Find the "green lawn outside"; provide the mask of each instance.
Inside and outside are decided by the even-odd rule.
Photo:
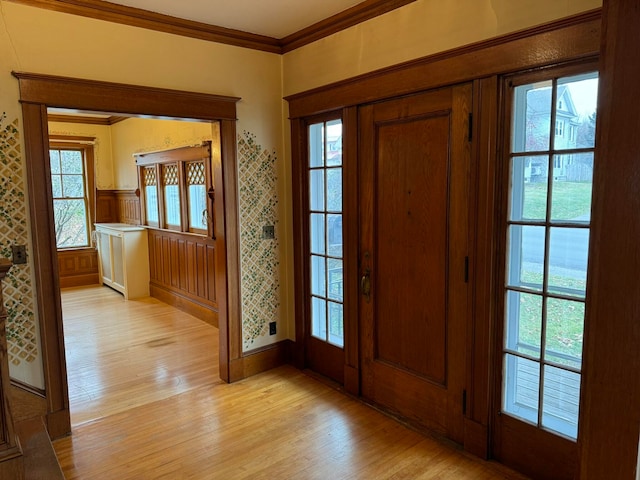
[[[547,349],[581,358],[583,345],[584,313],[584,302],[547,298],[547,318],[546,345]],[[559,182],[553,182],[553,193],[552,220],[570,220],[590,214],[592,184],[588,182]],[[541,339],[542,295],[520,294],[519,342],[539,347]],[[547,185],[543,183],[529,183],[524,185],[525,195],[523,219],[546,219],[546,209]],[[550,275],[549,284],[554,286],[585,290],[585,281],[559,275]],[[528,283],[542,283],[542,274],[524,271],[522,281]],[[562,364],[567,364],[579,367],[579,364],[547,355],[547,359]]]
[[[592,184],[589,182],[565,182],[559,181],[553,183],[552,220],[570,220],[590,213]],[[528,219],[546,219],[546,206],[547,183],[526,183],[524,186],[524,197],[523,218]]]

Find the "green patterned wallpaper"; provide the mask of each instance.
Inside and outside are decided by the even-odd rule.
[[[0,118],[0,256],[11,258],[11,246],[16,244],[29,245],[28,238],[27,213],[18,120],[8,123],[4,112]],[[9,272],[3,286],[5,305],[7,312],[7,330],[9,361],[11,365],[18,366],[23,362],[32,363],[39,357],[37,337],[37,327],[34,312],[34,304],[31,280],[31,268],[28,263],[23,265],[14,265]]]
[[[266,151],[257,143],[253,134],[245,132],[238,136],[239,201],[240,217],[240,237],[243,347],[244,351],[261,346],[268,342],[269,322],[279,321],[280,297],[278,222],[277,158],[275,152]],[[267,225],[273,225],[275,229],[275,239],[262,239],[262,228]]]

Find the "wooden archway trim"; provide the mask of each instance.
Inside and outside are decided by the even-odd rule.
[[[220,376],[225,382],[230,380],[230,365],[242,357],[241,340],[238,207],[237,194],[236,119],[236,103],[239,98],[62,77],[14,72],[19,84],[23,115],[26,168],[33,248],[31,252],[34,264],[35,292],[41,333],[46,395],[48,412],[47,423],[49,434],[54,438],[68,434],[71,430],[58,273],[48,161],[48,146],[47,107],[67,108],[93,111],[148,115],[165,118],[185,118],[199,120],[221,121],[221,161],[213,163],[216,197],[216,218],[221,219],[216,228],[216,252],[220,278],[216,281],[219,304],[220,360]]]

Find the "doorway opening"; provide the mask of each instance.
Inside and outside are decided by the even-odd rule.
[[[66,364],[62,334],[62,314],[57,263],[57,251],[53,229],[52,193],[48,149],[47,108],[51,107],[99,112],[121,112],[128,115],[141,115],[159,118],[218,121],[220,125],[220,158],[212,167],[215,181],[215,232],[216,262],[221,267],[217,274],[216,295],[219,300],[220,335],[219,346],[219,371],[221,380],[229,381],[229,363],[241,356],[241,327],[239,315],[239,297],[236,159],[235,106],[238,98],[75,79],[22,73],[13,73],[19,82],[23,113],[27,180],[30,192],[29,205],[31,220],[36,299],[43,347],[43,361],[45,365],[45,386],[47,405],[47,426],[52,439],[70,433],[70,424]]]

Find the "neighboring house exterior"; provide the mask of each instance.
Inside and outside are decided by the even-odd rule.
[[[529,90],[526,94],[527,119],[525,129],[525,151],[531,151],[548,150],[548,135],[550,130],[552,91],[551,86]],[[557,92],[556,105],[556,114],[554,130],[554,150],[570,150],[579,148],[579,131],[584,122],[577,110],[569,88],[565,85],[560,85]],[[592,160],[577,154],[570,153],[565,155],[556,155],[553,160],[553,178],[557,181],[591,181],[593,168]],[[548,175],[549,163],[545,156],[533,157],[527,159],[525,170],[525,182],[537,183],[546,181]]]

